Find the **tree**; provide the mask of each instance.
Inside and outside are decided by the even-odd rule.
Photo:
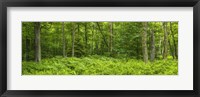
[[[173,48],[173,46],[171,44],[171,39],[170,41],[171,36],[170,38],[171,33],[170,32],[172,31],[169,31],[168,36],[168,43],[170,50],[171,55],[173,58],[174,60],[175,58],[175,54]]]
[[[88,49],[87,51],[88,47],[88,36],[87,27],[87,23],[85,23],[85,48],[86,56],[88,53]]]
[[[164,43],[163,47],[164,45],[163,54],[163,59],[167,60],[165,59],[167,59],[168,51],[168,36],[167,27],[167,23],[165,22],[163,23],[164,33]]]
[[[35,62],[39,62],[41,59],[41,52],[40,39],[40,22],[35,22],[35,28],[34,26],[35,36]]]
[[[109,28],[110,32],[110,52],[112,55],[113,44],[112,43],[113,39],[112,41],[113,31],[113,23],[111,21],[109,24],[110,26],[110,30]]]
[[[155,57],[155,41],[154,30],[152,31],[153,30],[150,31],[151,35],[151,51],[150,60],[153,61]]]
[[[97,25],[101,34],[103,38],[103,40],[107,47],[109,47],[104,34],[103,33],[103,32],[98,22],[97,21]]]
[[[91,50],[91,54],[94,54],[94,49],[95,39],[94,39],[95,37],[94,32],[95,34],[95,26],[96,25],[92,24],[92,43]]]
[[[72,57],[74,57],[74,48],[75,36],[75,24],[72,23]]]
[[[62,22],[62,30],[63,42],[63,57],[67,57],[65,49],[66,49],[66,41],[64,29],[64,22]]]
[[[143,22],[143,26],[142,37],[142,44],[143,58],[144,62],[147,63],[148,61],[148,57],[147,44],[147,39],[146,41],[147,35],[147,22]]]
[[[177,46],[174,35],[174,31],[172,29],[172,23],[170,21],[170,29],[173,42],[174,52],[177,59],[178,59],[178,54],[177,49],[176,45]]]
[[[146,22],[140,23],[142,22],[22,22],[22,61],[32,61],[39,62],[41,59],[52,58],[56,56],[71,57],[78,57],[76,58],[83,57],[93,55],[103,56],[117,58],[130,58],[134,59],[143,60],[146,64],[149,60],[151,61],[164,59],[166,60],[169,56],[173,56],[174,60],[178,58],[178,22]]]

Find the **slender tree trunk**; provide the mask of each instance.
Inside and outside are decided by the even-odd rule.
[[[112,40],[113,36],[112,38],[113,34],[113,23],[111,22],[109,23],[110,27],[110,52],[112,55],[113,43],[112,45],[113,38]]]
[[[28,61],[29,59],[29,46],[30,42],[28,38],[29,32],[27,30],[26,35],[25,44],[26,42],[25,46],[26,44],[26,50],[25,53],[26,51],[25,56],[25,60]],[[28,28],[29,28],[29,27],[28,26]]]
[[[144,29],[142,33],[142,45],[143,55],[143,59],[146,64],[148,61],[148,55],[147,46],[147,42],[146,44],[147,40],[146,41],[147,37],[147,22],[145,22],[143,23]]]
[[[177,59],[178,59],[178,53],[177,50],[178,52],[176,45],[177,47],[176,43],[173,30],[172,29],[172,23],[170,21],[170,28],[171,34],[173,41],[174,49],[174,53]]]
[[[99,54],[99,48],[98,44],[99,38],[97,36],[98,40],[96,40],[95,47],[96,53],[94,54]]]
[[[77,33],[78,37],[77,35],[78,41],[77,45],[78,44],[82,44],[80,42],[80,24],[78,22],[78,32]]]
[[[73,29],[72,32],[72,57],[74,57],[74,48],[75,36],[75,24],[72,24]]]
[[[29,43],[29,49],[30,51],[34,51],[33,45],[34,47],[34,40],[33,42],[31,37]],[[30,56],[29,57],[31,60]]]
[[[94,54],[94,32],[95,28],[94,30],[94,25],[92,25],[92,54]]]
[[[112,26],[112,54],[116,55],[115,54],[115,50],[114,52],[115,44],[115,37],[116,33],[115,32],[115,27],[114,29],[115,25],[114,27],[115,23],[113,21]]]
[[[165,22],[163,23],[164,29],[164,43],[163,47],[164,45],[163,55],[163,59],[167,60],[165,59],[167,59],[168,51],[168,36],[167,27],[167,23]]]
[[[29,59],[29,49],[30,41],[26,35],[26,61],[30,60]]]
[[[66,50],[65,52],[66,48],[66,42],[64,29],[64,22],[62,22],[62,32],[63,36],[62,34],[63,38],[63,57],[67,57],[66,54]]]
[[[27,35],[26,33],[25,44],[25,48],[26,46],[25,53],[25,58],[24,56],[22,57],[26,60],[24,61],[28,61],[27,58],[28,57],[27,52],[28,45],[27,44]]]
[[[98,47],[99,44],[99,34],[97,29],[95,29],[95,48],[95,54],[99,54],[99,52],[98,48],[99,46]],[[94,27],[96,28],[98,26]]]
[[[163,54],[161,52],[161,47],[162,39],[160,35],[159,36],[159,42],[158,46],[157,55],[158,57]]]
[[[102,36],[103,36],[103,40],[107,47],[109,47],[105,37],[103,33],[101,28],[100,27],[99,23],[97,21],[97,25]]]
[[[86,56],[88,53],[88,42],[87,29],[87,23],[85,23],[85,46]]]
[[[150,60],[153,61],[154,61],[155,55],[155,40],[154,31],[151,31],[151,56]]]
[[[174,59],[175,58],[172,46],[171,47],[171,43],[169,39],[168,42],[170,50],[171,55],[173,58]]]
[[[35,22],[35,28],[34,26],[35,34],[35,62],[40,62],[41,58],[41,52],[40,39],[40,23],[39,22]]]
[[[174,51],[172,46],[171,43],[170,39],[171,37],[170,38],[171,33],[171,29],[168,34],[168,38],[169,36],[168,42],[170,50],[171,55],[173,58],[174,60],[175,58]]]
[[[139,53],[140,55],[139,50],[139,38],[137,36],[136,40],[137,44],[136,42],[137,45],[136,50],[137,48],[136,52],[137,50],[137,59],[139,59]]]

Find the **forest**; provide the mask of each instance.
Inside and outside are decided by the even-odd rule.
[[[64,22],[22,22],[22,75],[178,75],[178,22],[112,22],[108,21],[104,22]]]

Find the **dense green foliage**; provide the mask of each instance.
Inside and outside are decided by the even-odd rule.
[[[43,59],[40,63],[36,63],[32,61],[30,62],[23,62],[23,74],[28,75],[33,75],[31,74],[40,75],[40,74],[47,75],[53,75],[51,74],[58,75],[176,75],[178,72],[177,61],[175,60],[161,61],[163,60],[155,60],[155,62],[146,64],[141,60],[139,60],[128,58],[118,58],[104,57],[95,55],[93,56],[84,57],[78,58],[72,57],[68,58],[64,58],[60,56],[48,59]]]
[[[22,22],[22,74],[25,75],[91,75],[178,75],[178,22]]]

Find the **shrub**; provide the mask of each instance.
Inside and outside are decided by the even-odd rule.
[[[74,57],[64,58],[60,56],[55,56],[57,57],[44,59],[40,62],[36,63],[32,61],[28,62],[23,61],[22,64],[22,74],[25,75],[177,75],[178,73],[178,62],[179,61],[170,59],[166,60],[156,60],[153,62],[149,62],[146,64],[141,60],[132,59],[130,58],[116,58],[101,56],[96,55],[92,56],[78,58]]]

